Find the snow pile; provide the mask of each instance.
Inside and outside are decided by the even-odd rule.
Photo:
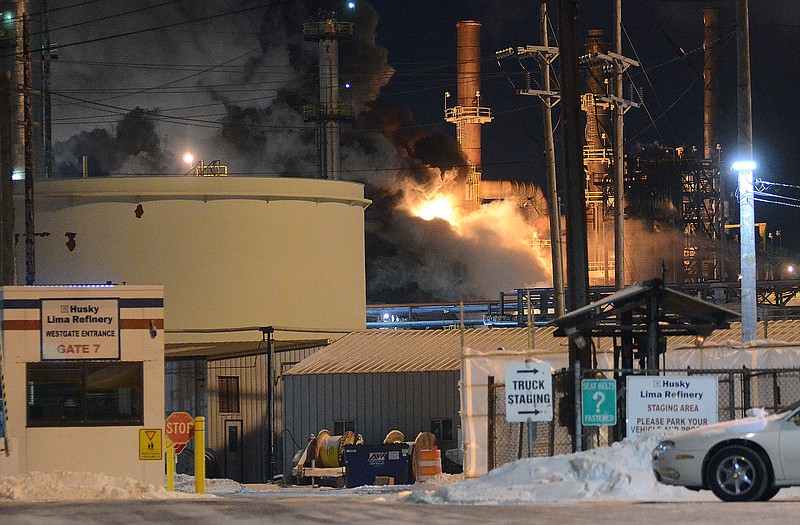
[[[248,492],[248,489],[242,484],[236,481],[228,479],[207,478],[205,481],[205,488],[206,494],[222,495],[233,495]],[[176,492],[191,494],[195,494],[195,477],[184,474],[175,474],[174,483],[174,488]]]
[[[416,503],[514,505],[586,500],[603,501],[705,500],[712,501],[716,499],[709,491],[694,492],[684,488],[658,484],[651,470],[651,451],[666,434],[654,432],[631,437],[610,446],[567,455],[522,459],[502,466],[477,479],[463,480],[462,476],[445,474],[415,485],[367,486],[350,489],[326,489],[307,487],[289,487],[272,484],[246,486],[228,479],[206,479],[206,496],[194,494],[194,477],[176,474],[174,493],[127,478],[116,478],[99,474],[63,472],[26,474],[17,476],[0,476],[0,501],[66,501],[124,499],[211,498],[218,496],[247,497],[327,497],[336,496],[344,498],[372,497],[374,501],[402,501]],[[782,496],[798,497],[798,489],[783,489]]]
[[[68,472],[54,471],[56,472],[32,472],[15,476],[0,476],[0,501],[8,500],[33,502],[50,501],[72,501],[126,499],[162,499],[187,497],[187,494],[166,491],[164,487],[155,487],[130,478],[120,478],[94,473]]]
[[[682,499],[709,499],[709,494],[693,492],[681,487],[672,487],[660,484],[655,479],[650,465],[651,451],[664,435],[660,433],[649,433],[631,437],[607,447],[561,456],[541,458],[525,458],[502,466],[479,478],[442,486],[433,490],[412,492],[404,500],[430,503],[479,504],[521,504],[591,499],[596,500],[619,501]]]

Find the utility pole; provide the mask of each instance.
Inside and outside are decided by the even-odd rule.
[[[15,123],[18,119],[16,114],[17,106],[13,102],[12,93],[16,92],[13,73],[16,65],[17,31],[17,13],[15,5],[13,9],[8,7],[0,12],[0,80],[1,84],[0,107],[0,269],[0,285],[16,285],[14,238],[14,225],[15,219],[12,178],[14,166],[14,145],[16,129]]]
[[[54,56],[57,57],[51,49],[49,18],[49,9],[47,0],[41,0],[42,34],[42,120],[42,137],[44,165],[43,174],[44,178],[50,178],[53,176],[52,171],[52,163],[53,159],[52,146],[52,103],[50,89],[51,61]]]
[[[25,190],[25,241],[26,285],[35,285],[35,237],[34,214],[34,169],[33,146],[32,76],[31,67],[30,32],[30,19],[28,13],[23,13],[22,17],[23,37],[23,95],[24,133],[24,152],[25,174],[24,182]]]
[[[552,121],[552,108],[559,98],[548,95],[542,98],[545,146],[548,169],[547,187],[548,191],[548,210],[550,229],[555,315],[559,318],[566,313],[565,300],[565,290],[563,278],[561,217],[557,187],[556,165]],[[542,45],[545,49],[549,49],[547,9],[547,4],[545,0],[540,6],[541,39]],[[551,91],[550,78],[550,65],[552,61],[541,56],[540,61],[543,73],[543,89],[546,93]],[[547,57],[555,56],[552,52]]]
[[[577,26],[577,0],[559,0],[559,24],[561,65],[560,74],[566,190],[565,209],[566,214],[567,270],[567,306],[570,311],[589,304],[589,290],[588,247],[586,225],[586,182],[582,157],[583,151],[578,69],[579,57]],[[569,349],[569,361],[571,365],[577,362],[582,369],[592,369],[591,341],[586,338],[570,338]]]
[[[12,155],[13,114],[12,97],[12,79],[10,70],[3,68],[2,75],[2,93],[0,101],[0,222],[2,226],[0,232],[0,285],[6,286],[15,284],[14,224],[14,211],[12,177],[13,168]]]
[[[614,185],[615,189],[614,196],[615,263],[615,288],[619,290],[624,287],[626,281],[624,259],[624,211],[625,207],[624,192],[624,135],[623,131],[624,119],[624,106],[618,102],[614,106]],[[615,34],[615,51],[618,56],[622,56],[622,17],[621,0],[615,0],[614,30]],[[620,101],[623,97],[623,80],[624,64],[618,59],[615,63],[615,71],[614,94]]]
[[[736,0],[737,42],[737,95],[738,117],[738,162],[749,162],[744,168],[738,169],[740,209],[741,304],[742,326],[742,343],[756,339],[757,311],[756,284],[755,230],[752,153],[752,115],[749,40],[749,15],[748,0]]]
[[[558,47],[549,47],[547,9],[546,0],[540,4],[541,37],[542,45],[538,46],[529,45],[522,47],[505,49],[494,53],[498,60],[516,56],[520,63],[524,59],[535,59],[539,64],[542,74],[542,89],[532,89],[530,74],[526,69],[526,84],[524,89],[516,90],[517,95],[538,96],[542,102],[544,126],[545,151],[548,170],[547,185],[547,199],[550,228],[551,253],[555,316],[560,317],[566,313],[566,303],[564,281],[561,217],[557,187],[556,166],[552,120],[552,109],[560,100],[559,93],[551,89],[550,72],[551,65],[558,56]]]

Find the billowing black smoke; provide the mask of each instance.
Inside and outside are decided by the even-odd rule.
[[[83,157],[87,158],[88,176],[107,176],[113,173],[120,174],[123,167],[135,161],[140,171],[131,174],[166,174],[171,161],[170,156],[161,149],[161,141],[155,129],[154,119],[158,116],[157,112],[147,110],[137,107],[119,120],[113,133],[103,128],[98,128],[78,134],[63,142],[56,142],[53,149],[55,158],[54,173],[55,177],[79,177],[83,175]]]

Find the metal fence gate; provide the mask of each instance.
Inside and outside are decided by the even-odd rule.
[[[575,428],[576,411],[580,412],[580,395],[575,402],[575,374],[573,370],[563,369],[553,374],[553,420],[548,422],[528,423],[510,423],[506,420],[505,407],[505,384],[489,384],[488,392],[488,466],[490,470],[506,463],[525,457],[544,457],[573,452],[577,432]],[[776,413],[800,400],[800,369],[750,369],[743,367],[739,369],[676,369],[659,371],[659,376],[712,376],[717,378],[718,388],[718,421],[724,421],[744,417],[749,408],[760,407]],[[611,370],[587,369],[580,372],[580,379],[595,379],[602,378],[615,379],[617,383],[617,426],[583,427],[583,442],[589,441],[595,446],[604,446],[624,438],[626,426],[626,377],[632,375],[647,375],[644,370]]]

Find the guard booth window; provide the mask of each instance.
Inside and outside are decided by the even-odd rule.
[[[60,363],[27,363],[27,425],[31,427],[143,425],[143,366],[141,362],[84,362]]]

